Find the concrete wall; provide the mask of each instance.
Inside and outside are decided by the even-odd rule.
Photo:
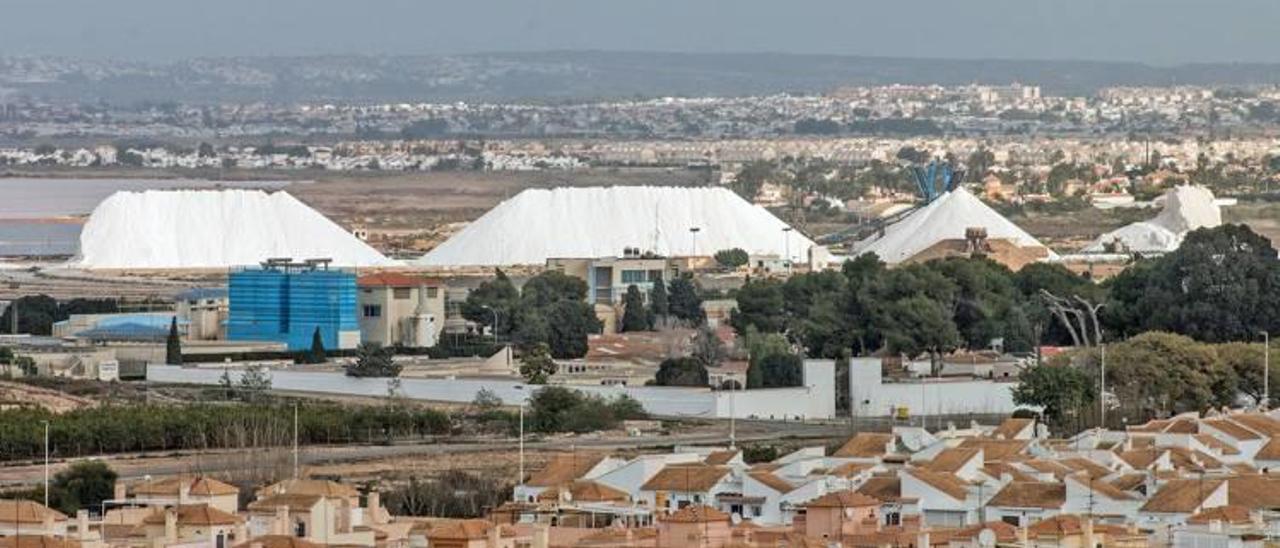
[[[856,416],[865,417],[887,417],[893,414],[896,407],[906,407],[911,415],[972,414],[1008,414],[1018,407],[1013,403],[1012,389],[1018,385],[1013,382],[997,382],[982,380],[927,379],[923,381],[883,382],[879,358],[859,358],[852,360],[850,367],[850,391]]]
[[[720,391],[715,393],[717,416],[722,417],[736,416],[742,418],[777,419],[803,419],[830,418],[835,416],[834,360],[806,360],[803,365],[803,387],[759,389],[747,391]]]
[[[825,419],[834,417],[833,376],[823,382],[819,376],[832,370],[819,362],[811,367],[806,363],[806,382],[812,378],[814,386],[738,392],[735,398],[735,411],[738,417],[745,418],[754,415],[758,417]],[[668,387],[590,386],[566,385],[576,390],[609,398],[625,394],[639,401],[649,413],[660,416],[716,418],[728,418],[728,393],[701,388]],[[509,405],[519,405],[538,387],[525,385],[517,380],[485,379],[420,379],[402,378],[401,387],[404,396],[413,399],[466,403],[473,401],[475,394],[483,388],[491,391]],[[273,370],[271,374],[273,389],[379,397],[387,395],[387,379],[352,378],[336,372],[316,372]],[[219,365],[188,368],[151,364],[147,368],[148,381],[215,385],[225,370]],[[232,380],[237,380],[243,371],[231,370]]]

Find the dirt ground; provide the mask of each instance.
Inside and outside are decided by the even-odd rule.
[[[55,413],[60,413],[97,405],[92,399],[72,395],[61,391],[36,387],[12,382],[0,381],[0,409],[10,406],[32,406],[46,409]]]
[[[291,185],[288,190],[298,198],[344,226],[360,226],[369,229],[371,244],[390,252],[421,252],[434,246],[460,228],[463,223],[473,220],[506,199],[528,188],[547,188],[559,186],[658,185],[664,186],[701,184],[705,181],[706,173],[686,170],[636,168],[632,169],[591,169],[557,172],[439,172],[384,175],[354,174],[327,177],[310,183]]]

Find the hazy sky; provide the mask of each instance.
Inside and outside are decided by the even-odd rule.
[[[326,53],[403,54],[580,49],[703,52],[794,52],[916,57],[1128,60],[1162,64],[1202,61],[1280,62],[1280,0],[453,0],[0,0],[0,54],[42,54],[160,60],[197,56],[322,54]]]

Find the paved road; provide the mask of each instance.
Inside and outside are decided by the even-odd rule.
[[[379,445],[323,446],[303,447],[298,456],[301,465],[331,464],[391,458],[494,451],[516,451],[518,440],[506,440]],[[171,452],[163,454],[129,454],[104,456],[97,459],[109,464],[121,479],[129,480],[152,476],[176,475],[198,469],[206,473],[230,472],[243,469],[246,465],[242,451],[217,450],[198,452]],[[525,442],[527,450],[552,450],[572,447],[604,450],[657,448],[675,445],[696,445],[727,444],[728,430],[726,421],[722,432],[704,428],[695,433],[665,436],[552,438]],[[849,432],[847,424],[827,423],[785,423],[757,421],[739,421],[737,439],[740,443],[788,439],[805,439],[822,440],[846,436]],[[0,466],[0,486],[34,485],[43,481],[44,474],[42,465]],[[51,463],[51,475],[78,460]]]

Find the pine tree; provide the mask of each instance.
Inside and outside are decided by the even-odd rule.
[[[624,299],[624,311],[620,331],[625,332],[644,331],[649,330],[651,326],[649,320],[648,315],[645,309],[642,296],[637,286],[632,283],[627,289]]]
[[[657,279],[654,283],[653,287],[649,295],[649,310],[653,321],[659,324],[664,323],[669,313],[669,302],[667,289],[665,280]]]
[[[688,325],[695,326],[705,323],[706,319],[705,313],[702,308],[702,301],[692,280],[687,275],[672,280],[669,289],[668,307],[670,315],[684,322]]]
[[[183,361],[179,334],[175,316],[171,320],[171,324],[166,343],[166,364],[173,365],[182,365]]]
[[[314,330],[311,346],[308,355],[308,363],[313,364],[321,364],[326,362],[326,351],[324,345],[322,336],[318,326]]]

